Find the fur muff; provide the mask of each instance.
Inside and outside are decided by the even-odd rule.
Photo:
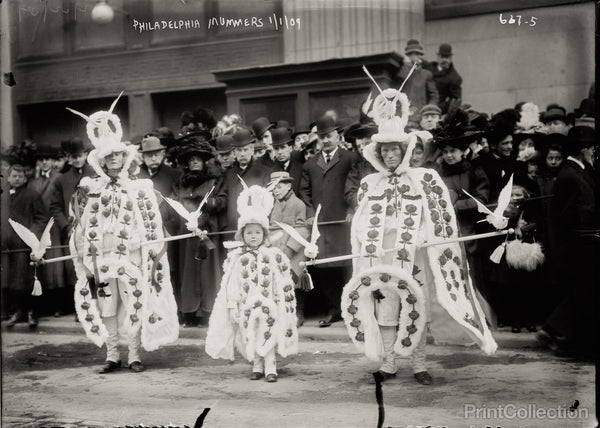
[[[507,243],[506,248],[506,261],[509,267],[519,270],[523,270],[531,272],[544,263],[545,257],[540,244],[538,243],[527,243],[520,240],[514,240]]]

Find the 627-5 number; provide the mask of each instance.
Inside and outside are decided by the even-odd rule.
[[[521,23],[528,25],[532,27],[536,25],[537,18],[533,16],[531,17],[529,21],[525,20],[526,21],[522,21],[522,17],[521,15],[517,15],[513,16],[511,13],[510,18],[504,18],[502,12],[499,16],[499,20],[502,25],[509,24],[516,24],[521,27]]]

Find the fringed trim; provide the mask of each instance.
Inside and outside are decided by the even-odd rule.
[[[425,299],[419,284],[406,271],[399,267],[386,265],[378,265],[358,273],[347,283],[343,290],[341,304],[343,317],[350,337],[355,345],[370,359],[376,361],[381,361],[385,355],[380,331],[374,312],[375,300],[374,293],[378,290],[383,293],[397,293],[401,300],[398,335],[394,348],[395,352],[400,356],[410,356],[418,344],[426,322],[425,311]]]

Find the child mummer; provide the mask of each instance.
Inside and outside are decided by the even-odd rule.
[[[273,207],[273,197],[269,191],[259,186],[252,186],[242,191],[237,200],[239,217],[238,228],[235,238],[239,242],[227,243],[226,247],[231,249],[225,262],[222,281],[209,322],[209,326],[206,341],[206,352],[213,358],[220,358],[234,360],[234,347],[249,361],[253,363],[250,380],[258,380],[266,374],[266,382],[277,382],[276,351],[283,357],[297,353],[298,339],[296,324],[294,285],[291,275],[289,259],[277,248],[271,247],[268,239],[269,215]]]

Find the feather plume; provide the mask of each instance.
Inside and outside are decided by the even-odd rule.
[[[524,104],[521,108],[521,114],[520,119],[517,123],[518,128],[523,131],[533,131],[533,129],[541,126],[542,125],[539,119],[540,115],[538,106],[533,103],[529,102]]]

